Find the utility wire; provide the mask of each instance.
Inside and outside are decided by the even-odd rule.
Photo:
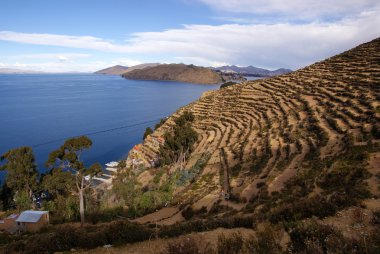
[[[161,118],[157,119],[156,119],[148,121],[137,123],[129,125],[122,126],[114,128],[97,131],[93,132],[85,133],[81,135],[74,136],[73,138],[79,137],[82,136],[89,136],[98,134],[102,133],[111,132],[122,129],[133,127],[150,123],[159,121]],[[63,141],[67,139],[68,138],[61,138],[53,140],[52,140],[41,143],[39,143],[31,146],[34,148],[44,146],[50,144],[55,143],[59,141]]]

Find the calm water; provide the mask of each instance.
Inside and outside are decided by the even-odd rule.
[[[49,152],[57,148],[63,143],[65,138],[146,122],[162,118],[169,115],[181,107],[200,97],[203,92],[212,89],[218,89],[218,85],[204,85],[173,82],[145,81],[133,81],[124,79],[118,76],[113,76],[89,74],[66,74],[62,75],[0,75],[0,154],[18,146],[32,146],[41,172],[44,171],[43,164],[46,160]],[[153,127],[157,121],[136,126],[89,135],[93,142],[91,150],[84,152],[83,158],[87,164],[98,161],[102,164],[123,158],[134,145],[142,141],[142,136],[147,126]],[[47,142],[52,142],[44,145],[38,145]]]

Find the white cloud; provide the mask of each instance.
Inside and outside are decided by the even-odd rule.
[[[313,18],[334,17],[343,17],[349,15],[354,15],[364,11],[373,9],[380,6],[379,0],[285,0],[210,0],[198,0],[214,9],[227,12],[248,13],[262,15],[274,15],[285,16],[293,19],[308,18],[315,19]]]
[[[53,61],[39,62],[16,61],[14,62],[0,62],[0,68],[14,68],[24,70],[31,70],[38,71],[59,73],[68,72],[94,72],[98,70],[106,68],[114,65],[118,65],[131,66],[141,64],[142,62],[137,60],[124,58],[112,61],[106,61],[92,60],[84,62],[80,62],[68,59],[66,56],[62,55],[60,56],[54,57]]]
[[[215,63],[226,63],[240,65],[247,65],[251,64],[260,67],[273,68],[286,67],[295,69],[344,51],[352,47],[380,36],[380,16],[378,11],[363,12],[353,18],[347,18],[334,22],[315,22],[303,24],[286,23],[270,24],[228,24],[216,26],[208,25],[185,25],[179,29],[171,29],[159,32],[145,32],[132,34],[130,38],[122,44],[117,44],[105,39],[88,36],[76,36],[49,34],[32,34],[4,31],[0,32],[0,40],[14,41],[15,42],[97,50],[101,51],[121,53],[131,53],[135,55],[155,57],[160,56],[163,61],[168,62],[181,61],[188,62],[193,61],[201,65],[215,65]],[[133,65],[141,62],[137,60],[125,60],[124,65]]]
[[[62,73],[67,72],[93,72],[104,68],[109,67],[109,64],[105,62],[97,61],[86,63],[79,63],[64,61],[53,61],[55,62],[33,63],[18,62],[10,63],[0,62],[0,68],[14,68],[22,70],[28,70],[48,72]]]
[[[21,55],[5,56],[7,57],[3,56],[0,58],[27,59],[59,59],[64,58],[68,60],[69,59],[76,59],[87,58],[91,56],[90,54],[76,53],[60,53],[50,54],[46,53],[44,54],[25,54]]]
[[[13,41],[13,42],[26,43],[38,45],[43,45],[60,46],[74,48],[84,48],[98,50],[114,52],[124,52],[126,48],[121,45],[117,45],[112,43],[111,41],[107,41],[103,39],[90,36],[80,36],[60,35],[54,34],[20,33],[9,31],[0,31],[0,40]]]

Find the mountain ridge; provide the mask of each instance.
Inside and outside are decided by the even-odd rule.
[[[222,76],[211,70],[207,68],[192,65],[178,64],[159,64],[161,65],[134,70],[123,74],[122,77],[129,79],[142,80],[157,80],[174,81],[191,83],[204,84],[216,84],[224,82]]]
[[[246,67],[239,67],[235,65],[226,65],[228,66],[212,67],[213,70],[216,70],[224,72],[235,72],[243,75],[252,76],[265,77],[269,77],[286,74],[287,74],[293,71],[292,70],[283,68],[281,68],[274,70],[273,71],[262,68],[255,67],[251,65],[250,65]]]

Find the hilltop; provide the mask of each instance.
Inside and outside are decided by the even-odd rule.
[[[128,69],[128,67],[119,65],[115,65],[115,66],[103,69],[95,72],[95,74],[99,74],[114,75],[120,75],[127,71]]]
[[[162,64],[157,66],[136,70],[131,71],[123,74],[122,76],[127,79],[144,80],[160,80],[173,81],[193,83],[202,84],[215,84],[223,82],[222,76],[211,70],[207,68],[192,65],[178,64]]]
[[[233,65],[230,66],[224,66],[212,68],[213,70],[217,70],[226,73],[236,73],[241,74],[246,76],[267,77],[271,77],[290,73],[293,70],[282,68],[273,71],[265,69],[252,66],[242,67],[240,67]]]

